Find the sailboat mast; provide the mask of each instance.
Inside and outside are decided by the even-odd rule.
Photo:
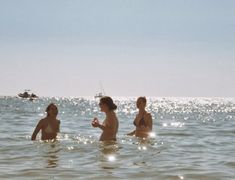
[[[100,89],[102,94],[105,95],[105,92],[102,84],[100,80]]]

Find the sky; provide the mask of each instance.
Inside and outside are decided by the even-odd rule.
[[[100,81],[107,95],[114,96],[188,97],[235,97],[235,6],[235,0],[117,0],[113,1],[107,0],[20,0],[0,0],[0,95],[14,95],[28,89],[40,96],[93,96],[100,91]]]

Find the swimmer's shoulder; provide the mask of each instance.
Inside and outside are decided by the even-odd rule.
[[[40,119],[38,123],[38,126],[43,128],[45,125],[47,120],[45,119],[47,118],[42,118],[44,119]]]
[[[148,118],[152,118],[152,116],[150,112],[146,112],[145,116]]]
[[[43,123],[46,123],[48,120],[48,118],[46,117],[44,119],[43,117],[40,121]]]

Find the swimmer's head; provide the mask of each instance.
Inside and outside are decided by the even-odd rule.
[[[51,105],[50,103],[46,109],[47,115],[48,116],[57,116],[58,112],[58,110],[57,106],[53,103],[51,103]]]
[[[146,97],[139,97],[137,100],[136,105],[138,109],[145,108],[146,107],[146,103],[147,103]]]
[[[104,112],[113,111],[117,109],[117,107],[114,103],[111,97],[105,96],[106,97],[102,97],[100,100],[99,106],[100,106],[102,112]]]

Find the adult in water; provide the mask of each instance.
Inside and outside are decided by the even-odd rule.
[[[47,116],[48,117],[44,117],[46,118],[40,120],[37,125],[32,135],[31,140],[35,140],[37,135],[41,129],[41,140],[55,140],[58,132],[59,132],[60,126],[60,121],[56,119],[58,113],[58,109],[56,105],[52,103],[46,108]]]
[[[137,100],[136,105],[139,110],[139,111],[135,118],[133,123],[136,127],[136,129],[127,135],[131,135],[131,136],[135,135],[137,137],[143,138],[147,138],[150,134],[152,130],[152,117],[150,113],[145,110],[147,102],[146,98],[144,97],[139,97]]]
[[[100,137],[100,141],[116,141],[116,135],[118,131],[119,124],[118,119],[115,112],[114,112],[117,108],[117,107],[114,103],[111,97],[105,96],[100,99],[100,103],[99,104],[101,112],[104,112],[106,116],[106,117],[102,124],[100,124],[99,120],[95,117],[92,122],[92,126],[96,128],[98,127],[99,128],[103,131]]]

